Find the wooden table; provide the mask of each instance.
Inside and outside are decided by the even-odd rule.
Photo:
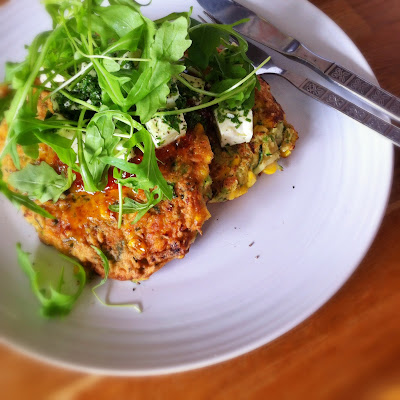
[[[272,343],[239,358],[214,366],[182,374],[148,378],[112,378],[92,376],[62,370],[36,362],[6,348],[0,348],[0,396],[4,399],[101,399],[113,398],[118,399],[266,399],[359,399],[400,400],[400,152],[396,149],[396,163],[391,197],[382,226],[370,250],[361,265],[341,290],[321,309],[298,327]],[[320,8],[341,26],[356,43],[367,58],[383,87],[400,97],[400,0],[312,0]]]

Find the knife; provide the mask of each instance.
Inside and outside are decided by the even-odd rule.
[[[400,99],[338,64],[325,59],[314,53],[299,41],[291,37],[280,31],[273,25],[266,20],[258,16],[252,11],[232,0],[196,0],[200,5],[220,23],[231,24],[245,18],[250,20],[233,28],[241,34],[282,54],[292,57],[296,60],[305,64],[320,74],[325,78],[337,84],[358,97],[373,107],[379,110],[391,118],[400,121]]]

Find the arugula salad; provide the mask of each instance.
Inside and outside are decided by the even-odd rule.
[[[42,0],[53,21],[53,29],[39,34],[28,47],[25,61],[6,64],[5,84],[0,87],[0,120],[4,118],[8,133],[0,158],[11,157],[17,171],[10,174],[6,183],[1,176],[0,190],[13,204],[25,207],[47,218],[55,218],[40,205],[48,201],[57,202],[77,179],[81,179],[86,192],[93,193],[105,190],[110,172],[118,186],[119,196],[118,204],[110,205],[110,210],[117,212],[119,228],[124,213],[137,213],[135,222],[163,200],[174,198],[174,187],[161,174],[155,150],[184,136],[196,117],[195,111],[210,107],[219,123],[229,118],[237,125],[239,110],[246,118],[254,103],[254,90],[258,83],[255,70],[246,55],[247,42],[232,29],[235,25],[200,24],[191,18],[191,11],[173,13],[153,22],[143,15],[139,3],[129,0]],[[18,259],[29,277],[46,316],[67,314],[85,285],[85,274],[80,264],[72,260],[78,271],[80,285],[78,291],[69,297],[62,293],[61,284],[46,297],[38,288],[37,278],[25,252],[18,246]],[[65,167],[61,174],[44,162],[21,166],[21,153],[32,159],[38,158],[40,143],[50,146]],[[123,187],[144,191],[147,201],[142,203],[123,197]],[[129,162],[135,152],[142,155],[140,163]],[[107,258],[98,250],[106,270]]]

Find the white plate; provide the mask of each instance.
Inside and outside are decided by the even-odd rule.
[[[141,301],[144,308],[143,315],[124,309],[109,309],[99,306],[87,288],[70,316],[64,320],[47,322],[38,316],[38,306],[31,292],[26,278],[17,265],[14,248],[16,241],[22,241],[25,247],[56,261],[54,252],[40,244],[33,230],[2,197],[0,210],[1,231],[0,331],[4,341],[41,359],[74,369],[116,375],[148,375],[182,371],[212,364],[240,355],[271,341],[289,330],[313,313],[333,295],[353,272],[370,246],[381,221],[391,184],[393,153],[391,144],[355,122],[304,96],[278,77],[271,77],[272,91],[301,135],[296,150],[284,163],[285,171],[271,176],[263,176],[246,196],[228,203],[210,207],[213,217],[204,227],[204,236],[198,239],[185,259],[172,262],[135,290],[132,283],[109,282],[110,300]],[[252,0],[245,3],[272,20],[281,28],[302,40],[317,52],[336,58],[339,62],[374,80],[372,73],[367,63],[350,39],[327,17],[306,1]],[[38,0],[12,0],[0,9],[0,63],[24,56],[23,44],[28,43],[36,33],[51,26]],[[158,17],[168,12],[187,9],[191,2],[155,0],[144,12],[151,17]]]

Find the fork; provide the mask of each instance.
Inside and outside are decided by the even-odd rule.
[[[395,145],[400,146],[400,128],[383,119],[376,116],[365,109],[347,100],[320,84],[313,81],[302,75],[284,69],[278,66],[270,59],[267,64],[263,66],[257,71],[257,75],[260,75],[263,80],[266,80],[265,75],[273,74],[283,77],[300,91],[318,101],[339,111],[387,138]],[[266,52],[250,42],[248,42],[248,50],[247,55],[252,62],[253,66],[256,68],[269,56]],[[214,23],[220,23],[211,15],[204,10],[204,14]],[[203,23],[209,23],[202,16],[198,16]],[[236,42],[235,38],[231,37],[231,41]]]

